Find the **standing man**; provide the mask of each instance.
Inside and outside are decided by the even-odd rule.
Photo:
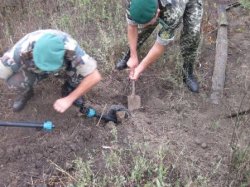
[[[200,39],[200,29],[203,11],[202,4],[202,0],[131,0],[127,10],[128,34],[129,50],[121,60],[119,60],[115,67],[120,70],[130,67],[130,78],[135,81],[145,69],[159,58],[163,54],[165,49],[175,39],[176,31],[182,22],[183,26],[180,40],[181,52],[184,61],[183,66],[183,79],[189,89],[193,92],[199,92],[199,87],[197,81],[193,74],[193,71]],[[146,56],[142,60],[139,64],[137,49],[141,46],[154,30],[159,22],[162,27],[158,33],[157,38],[155,43]]]
[[[8,51],[0,58],[0,78],[6,80],[8,86],[16,90],[18,96],[13,104],[13,111],[17,112],[23,109],[27,102],[33,95],[33,87],[36,83],[45,78],[50,74],[60,74],[65,72],[66,76],[65,82],[62,88],[62,93],[63,97],[56,100],[53,105],[54,109],[58,112],[62,113],[66,111],[73,103],[77,105],[83,105],[83,100],[82,96],[86,93],[101,80],[101,76],[98,70],[96,61],[92,58],[83,50],[80,47],[72,37],[66,33],[56,30],[39,30],[28,34],[20,40]]]

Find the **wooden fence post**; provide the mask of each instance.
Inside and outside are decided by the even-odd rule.
[[[216,44],[216,51],[214,69],[212,79],[212,92],[210,98],[213,104],[219,104],[220,100],[223,96],[223,92],[225,80],[225,75],[227,62],[228,50],[228,40],[227,36],[228,32],[227,29],[228,23],[227,21],[226,10],[224,6],[220,5],[218,9],[218,30]]]

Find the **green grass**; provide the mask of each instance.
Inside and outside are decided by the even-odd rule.
[[[74,186],[125,186],[130,185],[137,186],[141,186],[145,185],[150,186],[164,186],[167,176],[167,172],[168,168],[163,162],[163,157],[151,159],[145,155],[137,154],[137,155],[132,152],[139,151],[134,149],[129,150],[130,154],[133,153],[131,157],[126,157],[128,154],[128,149],[127,151],[120,149],[116,150],[106,151],[101,159],[105,162],[105,166],[102,171],[105,171],[105,174],[99,175],[92,167],[95,164],[89,161],[76,160],[76,170],[74,176],[77,180]]]
[[[69,180],[71,184],[76,187],[89,186],[94,186],[98,187],[107,186],[135,186],[162,187],[168,185],[179,186],[179,178],[169,177],[168,172],[170,171],[171,165],[166,163],[166,157],[168,154],[168,152],[162,148],[159,148],[153,158],[149,156],[148,148],[146,144],[132,143],[131,142],[130,147],[125,149],[117,145],[117,133],[115,127],[111,132],[113,135],[113,140],[111,143],[110,149],[103,150],[102,156],[95,160],[91,155],[87,161],[83,161],[80,157],[74,161],[75,167],[73,177],[76,181]],[[102,161],[103,165],[101,169],[96,170],[95,163]]]
[[[4,9],[5,13],[2,18],[8,22],[2,29],[3,37],[5,39],[2,45],[7,47],[11,46],[26,33],[36,30],[49,28],[61,30],[70,34],[75,39],[76,39],[81,46],[88,54],[96,59],[100,67],[100,70],[104,73],[108,73],[113,69],[116,58],[120,56],[125,49],[127,40],[126,35],[126,29],[125,10],[120,1],[104,0],[106,1],[75,0],[53,1],[46,1],[32,0],[30,1],[24,1],[23,10],[18,7],[8,7]],[[8,21],[11,17],[15,17],[15,21]],[[14,31],[19,30],[19,33]]]
[[[250,1],[248,0],[240,0],[240,2],[244,8],[249,9],[250,9]]]
[[[126,25],[124,14],[124,9],[118,1],[113,1],[109,0],[103,1],[97,1],[93,2],[88,0],[77,0],[71,1],[72,3],[68,5],[69,9],[64,12],[63,16],[59,16],[53,21],[54,27],[65,31],[71,34],[76,37],[78,41],[81,45],[90,55],[95,57],[102,68],[102,72],[109,72],[113,68],[115,60],[115,54],[122,52],[122,48],[125,46],[126,40],[126,35],[123,31]]]
[[[238,186],[242,187],[249,186],[250,182],[250,145],[249,141],[247,141],[249,136],[249,132],[247,131],[249,123],[249,118],[246,114],[246,116],[237,116],[234,121],[234,126],[231,140],[230,144],[231,148],[231,152],[229,164],[228,185],[233,186]],[[246,102],[245,101],[246,93],[242,98],[239,110],[240,111],[242,107],[242,103]]]

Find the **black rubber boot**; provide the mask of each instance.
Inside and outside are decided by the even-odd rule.
[[[63,97],[65,97],[71,93],[75,88],[75,87],[71,85],[68,81],[64,81],[66,82],[62,85],[62,88],[61,93]],[[75,100],[73,104],[78,107],[83,107],[84,105],[84,98],[82,97],[80,97],[76,100]]]
[[[18,95],[19,93],[19,95],[15,100],[13,104],[13,110],[14,112],[18,112],[22,110],[25,106],[29,99],[30,100],[34,94],[34,92],[32,88],[30,88],[24,91],[19,91]]]
[[[199,91],[199,86],[197,81],[193,74],[193,65],[190,63],[184,63],[183,68],[183,79],[186,85],[191,92],[198,93]]]
[[[129,61],[130,55],[130,51],[126,53],[123,57],[124,58],[119,59],[116,64],[116,69],[121,70],[128,68],[127,63],[128,59]]]
[[[198,83],[196,79],[193,75],[188,75],[184,80],[189,90],[192,92],[198,93],[199,91],[199,87]]]

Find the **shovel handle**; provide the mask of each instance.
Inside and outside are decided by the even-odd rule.
[[[132,80],[132,94],[134,97],[135,93],[135,80]]]

